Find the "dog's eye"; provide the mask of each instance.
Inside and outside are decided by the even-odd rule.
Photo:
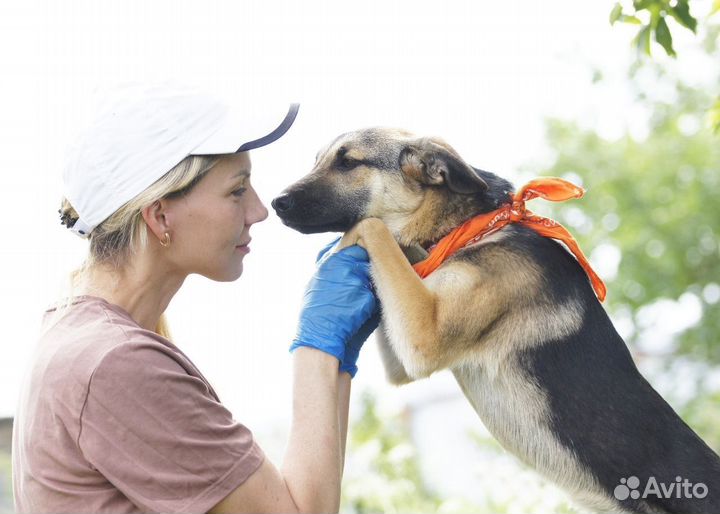
[[[352,169],[356,167],[360,162],[356,160],[345,156],[341,156],[338,160],[336,166],[339,170],[347,171]]]

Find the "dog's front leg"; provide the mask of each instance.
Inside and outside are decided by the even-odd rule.
[[[413,378],[424,377],[445,366],[445,351],[442,347],[442,335],[439,331],[438,314],[438,298],[424,283],[411,266],[389,230],[381,220],[374,218],[368,218],[360,222],[343,237],[340,248],[357,243],[368,251],[371,261],[373,281],[383,307],[383,317],[390,346],[399,359],[408,377]],[[398,375],[396,383],[410,381]]]
[[[375,337],[379,353],[385,372],[387,381],[395,385],[399,385],[406,384],[414,380],[409,375],[389,340],[387,327],[385,321],[381,320],[379,327],[375,332]],[[409,263],[413,264],[422,260],[427,257],[427,252],[419,246],[414,245],[409,247],[400,247],[403,254]],[[357,242],[354,238],[359,235],[356,230],[353,234],[349,232],[341,244],[344,247]]]
[[[401,385],[414,381],[409,375],[389,340],[385,322],[383,320],[375,332],[375,336],[379,352],[385,372],[387,381],[395,385]]]

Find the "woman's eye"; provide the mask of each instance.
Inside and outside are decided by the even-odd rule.
[[[233,195],[237,197],[240,197],[246,190],[246,188],[244,186],[233,191],[232,194]]]

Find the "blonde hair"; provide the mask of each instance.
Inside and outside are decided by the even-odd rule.
[[[94,267],[100,265],[120,272],[127,263],[130,257],[147,246],[148,242],[147,226],[142,216],[142,209],[161,199],[178,197],[188,193],[217,162],[223,156],[196,156],[192,155],[187,157],[141,193],[123,205],[94,229],[89,236],[90,247],[88,255],[80,268],[72,272],[70,278],[71,293],[67,302],[72,303],[72,291],[85,283],[89,271]],[[67,199],[63,197],[59,211],[62,224],[72,227],[80,216]],[[169,330],[163,313],[158,322],[156,332],[165,338],[170,338]]]

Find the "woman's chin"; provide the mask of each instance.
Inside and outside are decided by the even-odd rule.
[[[202,273],[202,275],[211,280],[218,282],[231,282],[235,281],[239,279],[243,272],[243,263],[241,262],[236,264],[232,267],[228,269],[220,270],[215,271],[210,273]]]

